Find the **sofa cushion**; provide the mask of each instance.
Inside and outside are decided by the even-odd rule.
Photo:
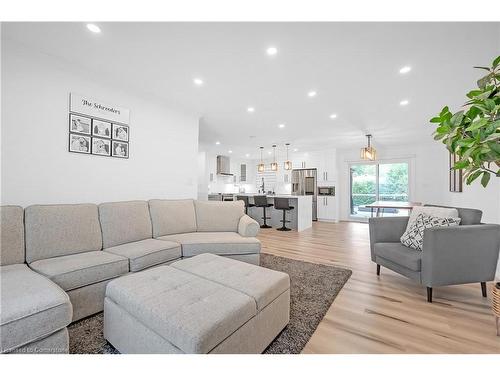
[[[181,257],[181,245],[175,242],[164,241],[153,239],[148,239],[140,241],[125,244],[104,249],[104,251],[124,257],[129,260],[129,268],[131,272],[136,272],[149,267],[173,260],[177,259]]]
[[[0,265],[20,264],[25,262],[24,229],[24,212],[22,207],[18,206],[1,206],[0,211]]]
[[[18,264],[0,267],[0,282],[2,290],[0,296],[0,352],[7,352],[24,345],[47,336],[69,325],[72,319],[72,307],[68,296],[62,289],[46,278],[32,271],[25,264]]]
[[[195,201],[197,228],[198,232],[237,232],[240,218],[245,214],[244,205],[244,201],[228,202],[200,201]]]
[[[102,245],[101,230],[98,215],[97,205],[91,204],[77,204],[71,205],[38,205],[30,206],[25,209],[26,255],[26,259],[28,263],[42,259],[91,251],[102,250]]]
[[[149,201],[149,205],[153,230],[153,237],[156,237],[180,233],[194,232],[197,231],[195,210],[193,200],[165,200],[155,199]]]
[[[182,248],[182,256],[189,257],[204,253],[209,253],[221,255],[251,254],[260,253],[261,245],[260,241],[254,237],[243,237],[237,233],[233,232],[194,232],[160,237],[157,239],[177,242],[181,244]]]
[[[145,239],[152,238],[152,227],[148,204],[146,201],[129,201],[125,202],[117,202],[103,203],[99,205],[99,217],[102,231],[103,247],[107,248],[120,245],[131,242],[140,241]]]
[[[202,254],[197,256],[175,262],[170,266],[179,269],[218,283],[241,292],[253,298],[259,311],[260,311],[279,296],[290,288],[290,279],[288,274],[227,258],[211,254]]]
[[[254,300],[247,295],[213,282],[169,266],[161,266],[149,270],[128,275],[110,282],[106,290],[106,297],[126,311],[154,332],[170,342],[185,353],[207,353],[257,314]]]
[[[414,271],[421,271],[421,260],[422,252],[409,248],[405,246],[398,242],[394,243],[378,243],[374,244],[374,252],[376,257],[380,257],[407,268]]]
[[[117,255],[102,251],[89,252],[39,260],[31,263],[30,267],[36,271],[49,278],[66,291],[67,291],[114,278],[128,272],[129,268],[127,259]]]

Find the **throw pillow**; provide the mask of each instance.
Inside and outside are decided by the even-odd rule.
[[[454,226],[459,225],[461,218],[447,217],[444,218],[440,217],[430,216],[420,213],[410,228],[407,229],[400,239],[401,243],[406,246],[418,250],[422,251],[423,244],[424,232],[426,228],[445,226]]]
[[[407,230],[411,227],[419,214],[424,214],[428,216],[438,217],[445,218],[458,218],[458,212],[456,208],[435,207],[429,206],[417,206],[412,209],[408,222],[407,226]]]

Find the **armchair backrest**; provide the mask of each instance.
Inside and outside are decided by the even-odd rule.
[[[454,208],[458,211],[458,215],[461,219],[460,225],[474,225],[481,224],[482,212],[481,210],[468,208],[455,207],[439,205],[425,204],[425,206],[433,207]]]

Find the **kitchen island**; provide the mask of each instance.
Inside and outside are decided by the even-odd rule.
[[[274,194],[276,195],[267,195],[268,203],[274,204],[274,198],[285,198],[289,199],[289,205],[295,208],[286,213],[286,219],[291,223],[287,223],[287,227],[298,231],[302,231],[312,227],[312,195],[306,195]],[[281,219],[282,221],[283,211],[274,209],[274,207],[270,207],[266,209],[267,216],[271,218],[266,222],[274,228],[282,227]],[[257,221],[262,225],[263,223],[263,209],[259,207],[250,207],[247,214]],[[245,195],[249,197],[249,203],[254,204],[253,196],[259,194],[234,194],[235,201],[237,195]]]

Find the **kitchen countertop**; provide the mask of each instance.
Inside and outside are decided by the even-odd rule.
[[[282,194],[265,194],[269,199],[270,198],[278,197],[279,198],[285,198],[294,199],[308,197],[312,197],[312,195],[302,195]],[[222,194],[215,193],[211,193],[210,196],[226,195],[235,195],[233,196],[239,195],[252,197],[256,195],[264,195],[264,194],[254,193],[220,193]]]

